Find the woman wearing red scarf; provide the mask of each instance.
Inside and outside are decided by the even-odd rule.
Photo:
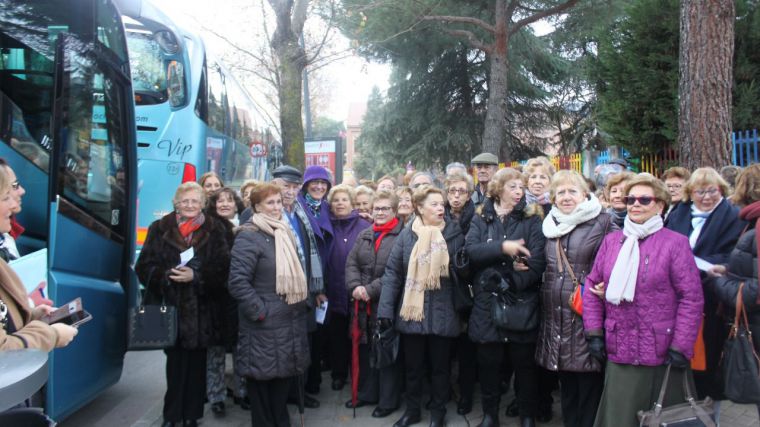
[[[401,391],[401,376],[402,368],[398,361],[388,367],[380,369],[371,368],[369,364],[369,355],[370,341],[377,318],[376,313],[382,287],[380,280],[384,273],[386,263],[396,239],[405,225],[396,217],[398,206],[398,197],[392,191],[382,190],[375,193],[372,208],[373,225],[359,234],[346,262],[346,285],[353,300],[358,300],[363,307],[369,306],[369,315],[359,322],[362,334],[359,350],[360,369],[359,392],[356,407],[372,404],[378,404],[371,416],[378,418],[386,417],[398,408]],[[348,401],[345,406],[352,407],[352,401]]]
[[[178,332],[176,344],[164,350],[166,357],[167,390],[164,399],[163,426],[170,427],[175,425],[196,426],[203,413],[206,390],[206,352],[219,332],[212,328],[210,295],[216,295],[226,288],[230,259],[230,250],[225,227],[219,217],[203,215],[202,210],[206,203],[206,196],[201,186],[193,181],[179,185],[173,200],[175,211],[152,223],[135,267],[138,277],[147,290],[143,301],[147,304],[166,303],[177,308]],[[180,267],[180,254],[191,248],[195,251],[193,257],[186,266]]]
[[[730,200],[741,209],[738,217],[748,223],[747,228],[741,236],[729,257],[727,265],[716,265],[711,275],[718,277],[707,282],[724,307],[731,312],[725,314],[727,319],[733,319],[736,299],[741,283],[745,283],[742,291],[743,300],[747,313],[756,352],[760,352],[760,294],[758,290],[758,273],[760,266],[757,255],[757,250],[760,245],[760,234],[757,234],[757,221],[760,216],[760,164],[755,164],[744,169],[737,179],[734,194]],[[760,416],[760,404],[758,410]]]

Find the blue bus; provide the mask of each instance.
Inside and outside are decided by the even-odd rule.
[[[0,0],[0,156],[6,159],[27,191],[17,220],[27,229],[17,242],[22,255],[34,256],[42,265],[30,268],[47,282],[46,296],[58,306],[79,296],[94,319],[81,327],[79,335],[69,347],[52,351],[49,360],[49,380],[46,390],[46,412],[58,421],[84,405],[120,378],[126,346],[126,312],[130,296],[136,293],[131,266],[134,249],[136,174],[137,170],[133,102],[125,31],[119,12],[110,0]],[[29,289],[36,283],[25,283]]]
[[[137,244],[139,249],[144,241],[150,224],[173,210],[171,199],[178,185],[184,182],[197,180],[203,173],[214,171],[222,178],[227,186],[237,188],[247,179],[267,180],[281,150],[261,111],[242,87],[221,63],[205,47],[203,40],[195,34],[176,27],[172,21],[148,1],[136,1],[137,7],[124,12],[132,75],[132,84],[134,89],[138,150],[138,197]]]

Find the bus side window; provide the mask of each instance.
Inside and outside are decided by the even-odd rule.
[[[213,68],[207,68],[208,86],[208,125],[223,135],[225,132],[225,124],[227,121],[227,114],[225,110],[226,96],[225,86],[221,76],[218,70]]]
[[[196,103],[195,106],[195,112],[198,117],[204,122],[208,125],[208,120],[207,77],[206,78],[207,73],[204,59],[204,65],[200,80]]]

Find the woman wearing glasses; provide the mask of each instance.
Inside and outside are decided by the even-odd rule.
[[[346,262],[346,287],[353,300],[360,302],[360,326],[362,335],[359,353],[360,361],[360,375],[357,407],[378,403],[371,416],[378,418],[386,417],[397,409],[400,403],[402,366],[398,361],[388,367],[380,369],[370,366],[369,361],[370,340],[376,324],[378,305],[382,287],[381,281],[392,247],[405,225],[395,216],[398,205],[398,198],[393,191],[381,190],[374,194],[371,210],[374,222],[371,227],[364,230],[359,234]],[[365,321],[361,320],[368,307],[369,316],[364,317]],[[348,401],[345,406],[352,407],[352,402]]]
[[[716,170],[711,168],[699,168],[693,172],[690,178],[685,184],[682,202],[670,213],[665,224],[666,228],[677,232],[687,237],[694,256],[705,260],[712,264],[726,264],[729,256],[746,224],[739,216],[738,208],[734,206],[726,199],[729,189],[728,185]],[[705,348],[706,371],[695,371],[695,383],[700,399],[708,395],[716,400],[722,399],[723,393],[718,366],[724,341],[729,333],[725,323],[717,313],[719,301],[711,291],[705,290],[703,335]],[[707,279],[707,274],[703,271],[701,279]]]
[[[590,355],[600,362],[606,361],[604,388],[594,426],[638,426],[637,410],[649,410],[657,399],[667,365],[677,368],[686,368],[692,355],[700,323],[703,299],[698,271],[686,237],[663,227],[661,214],[667,205],[670,197],[664,184],[650,175],[638,175],[626,184],[623,199],[627,207],[623,230],[610,233],[603,240],[590,273],[586,278],[583,299],[583,322]],[[683,369],[675,369],[671,373],[665,406],[683,402],[682,383]]]
[[[163,410],[164,426],[172,426],[181,422],[185,426],[195,426],[203,414],[204,400],[206,396],[206,366],[207,346],[212,345],[215,332],[212,326],[211,311],[212,300],[207,296],[222,293],[226,286],[230,260],[230,248],[227,240],[228,232],[221,219],[213,215],[205,215],[202,210],[206,203],[206,193],[197,182],[185,182],[178,187],[173,200],[175,211],[152,223],[149,228],[146,240],[136,264],[135,269],[140,281],[147,289],[144,303],[155,304],[163,301],[177,308],[178,333],[175,346],[165,349],[167,384]],[[190,248],[194,249],[194,257],[184,266],[180,266],[180,254]]]

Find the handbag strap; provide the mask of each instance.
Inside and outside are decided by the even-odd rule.
[[[694,397],[694,393],[691,386],[691,381],[692,373],[691,369],[687,367],[683,377],[683,390],[686,400],[690,405],[695,414],[706,427],[716,427],[715,423],[703,408],[699,404]],[[657,401],[654,408],[655,417],[659,417],[663,409],[663,404],[669,381],[672,366],[668,364],[664,377]]]
[[[741,282],[738,289],[736,298],[735,309],[735,315],[733,324],[730,333],[730,338],[735,338],[741,325],[745,326],[746,330],[749,331],[749,327],[748,320],[745,307],[743,303],[743,288],[745,284],[744,282]]]
[[[566,268],[572,280],[574,286],[578,285],[578,281],[564,251],[561,246],[559,237],[556,242],[556,250],[558,261],[559,259],[558,269],[561,274],[564,274],[564,269]]]

